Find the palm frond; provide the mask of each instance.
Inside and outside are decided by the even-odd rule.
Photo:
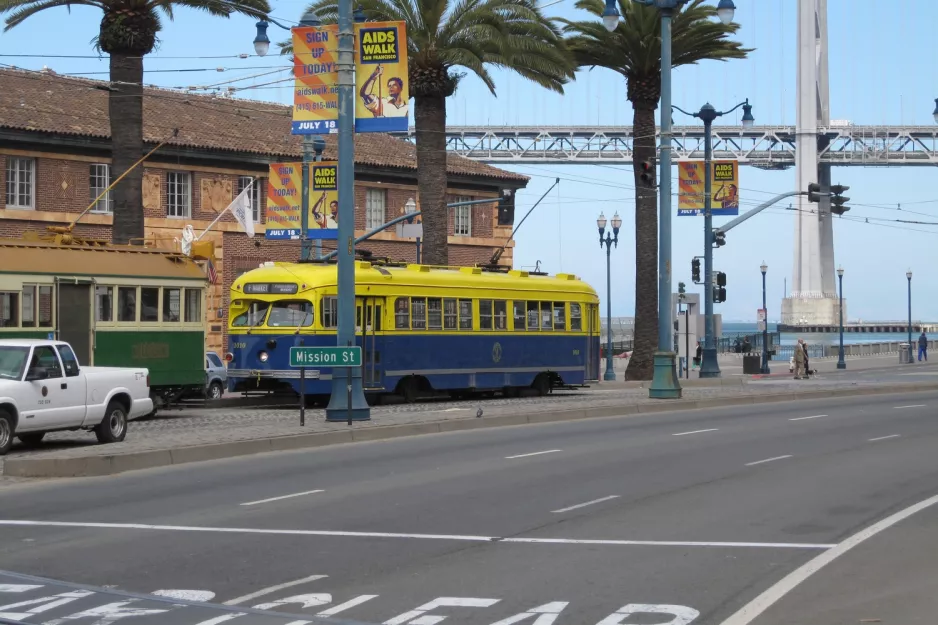
[[[30,16],[50,8],[63,7],[70,8],[71,5],[79,5],[92,6],[104,9],[105,5],[99,0],[0,0],[0,14],[9,13],[6,17],[4,31],[8,31],[21,23]]]
[[[222,17],[229,17],[234,14],[241,14],[260,19],[266,17],[271,9],[268,0],[150,0],[149,6],[161,8],[171,20],[173,15],[173,6],[180,6],[208,12],[212,15]]]

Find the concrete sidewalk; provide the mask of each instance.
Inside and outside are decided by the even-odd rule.
[[[649,400],[646,383],[603,383],[591,389],[556,392],[549,396],[508,399],[504,398],[379,406],[372,409],[372,421],[348,424],[325,422],[324,410],[306,410],[306,427],[300,427],[298,407],[279,406],[267,408],[209,408],[197,406],[163,414],[153,419],[132,422],[125,442],[109,445],[95,445],[93,435],[82,432],[51,433],[38,451],[16,445],[0,466],[5,477],[63,477],[112,474],[126,471],[258,453],[448,431],[679,410],[874,393],[909,392],[938,389],[938,376],[896,384],[895,379],[878,379],[876,375],[854,379],[846,376],[823,376],[807,381],[780,379],[756,381],[741,378],[718,380],[720,386],[687,386],[680,401]]]

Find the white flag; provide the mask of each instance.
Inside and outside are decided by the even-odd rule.
[[[228,208],[237,220],[249,238],[254,238],[254,232],[253,209],[251,205],[251,199],[250,192],[254,182],[253,179],[238,196],[234,200]]]

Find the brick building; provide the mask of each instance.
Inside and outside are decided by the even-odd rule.
[[[144,136],[149,150],[178,129],[178,135],[148,159],[144,167],[143,197],[146,237],[154,245],[176,250],[183,226],[190,225],[200,234],[253,177],[260,177],[252,197],[256,224],[264,223],[268,164],[301,160],[300,138],[290,134],[290,107],[266,102],[211,97],[159,89],[146,89],[144,97]],[[6,197],[0,205],[0,237],[18,237],[27,231],[45,231],[45,226],[68,224],[110,184],[111,180],[107,82],[62,77],[50,72],[0,70],[0,186]],[[356,237],[400,214],[411,197],[417,204],[415,147],[387,134],[358,134],[355,139],[356,174],[355,207]],[[230,214],[225,214],[206,236],[216,242],[219,280],[208,292],[208,349],[224,351],[226,294],[235,277],[266,260],[289,261],[299,257],[299,241],[265,241],[258,225],[259,236],[249,240]],[[450,210],[449,262],[468,266],[486,261],[509,237],[512,225],[498,223],[496,203]],[[501,188],[523,188],[528,178],[451,154],[448,159],[448,194],[454,200],[496,198]],[[416,242],[398,239],[393,228],[361,244],[360,248],[395,261],[415,261]],[[78,236],[110,239],[112,219],[109,197],[103,197],[74,230]],[[327,136],[324,159],[336,159],[336,136]],[[501,264],[511,264],[511,247],[502,255]],[[332,249],[334,242],[325,241],[324,250]]]

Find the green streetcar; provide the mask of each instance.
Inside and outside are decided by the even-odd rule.
[[[37,241],[0,239],[0,338],[49,338],[70,342],[81,363],[96,366],[144,366],[149,369],[151,394],[155,408],[166,407],[182,397],[202,393],[205,385],[205,273],[192,259],[180,253],[137,246],[121,246],[57,236],[54,241]]]

